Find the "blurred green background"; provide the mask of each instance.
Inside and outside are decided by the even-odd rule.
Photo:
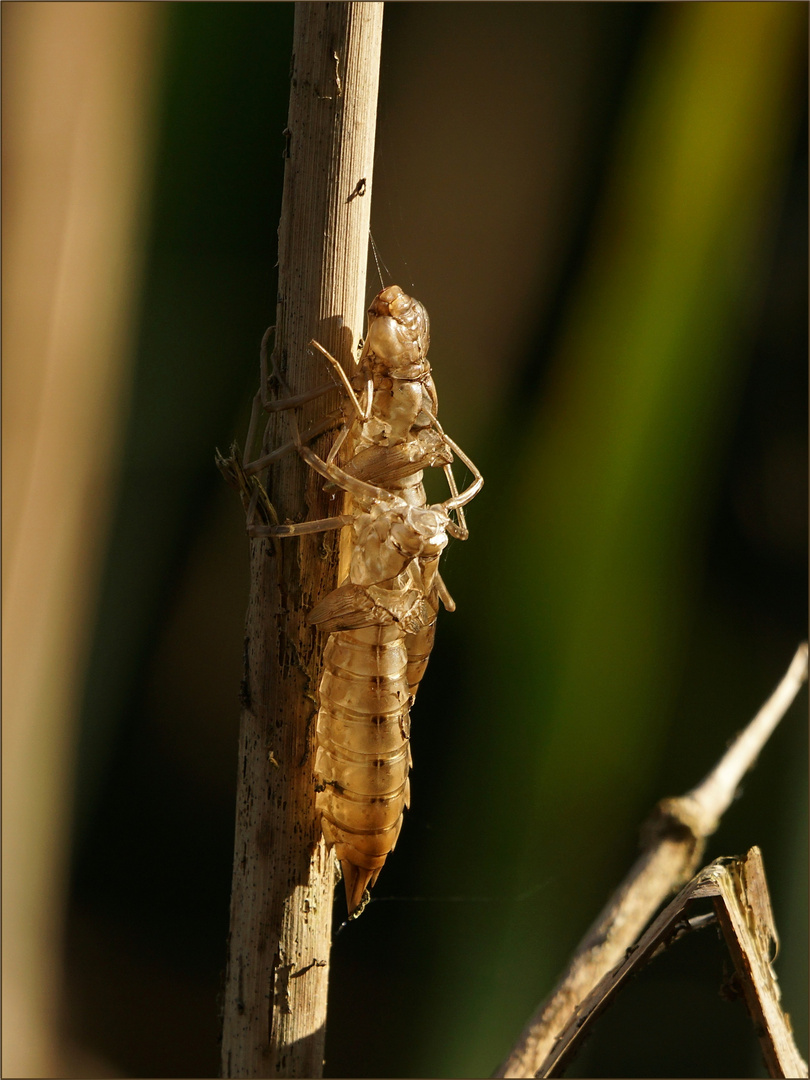
[[[487,485],[470,509],[471,540],[450,546],[443,573],[459,609],[441,617],[437,645],[413,715],[413,807],[367,912],[334,941],[326,1070],[328,1076],[470,1077],[492,1072],[635,854],[638,826],[657,798],[693,787],[774,687],[807,629],[807,5],[786,3],[459,3],[390,3],[385,22],[372,230],[385,275],[427,304],[433,326],[432,358],[445,427],[481,467]],[[122,1076],[208,1076],[218,1073],[218,1002],[226,953],[247,552],[240,506],[213,466],[213,448],[244,437],[263,330],[274,320],[276,251],[294,5],[285,3],[163,3],[156,130],[128,417],[119,429],[122,469],[83,691],[65,963],[67,1032]],[[743,1006],[719,999],[724,955],[711,933],[674,948],[605,1018],[571,1074],[595,1076],[765,1076]],[[805,691],[708,847],[707,859],[761,845],[783,946],[776,967],[802,1052],[807,1055],[807,736]],[[372,260],[368,299],[380,286]]]

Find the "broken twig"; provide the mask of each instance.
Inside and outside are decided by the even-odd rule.
[[[808,1077],[807,1066],[796,1047],[789,1020],[781,1008],[779,987],[772,965],[772,950],[775,955],[777,939],[760,849],[753,846],[744,859],[719,859],[703,869],[678,895],[657,918],[620,964],[606,975],[576,1010],[537,1073],[541,1077],[560,1076],[588,1033],[592,1022],[601,1014],[632,975],[679,934],[690,907],[700,900],[711,899],[724,938],[735,965],[736,982],[755,1025],[770,1077]]]
[[[544,1064],[561,1033],[599,981],[619,963],[665,898],[690,878],[701,860],[707,838],[715,831],[743,776],[755,763],[760,752],[807,678],[808,648],[806,642],[799,647],[782,681],[748,726],[734,740],[716,766],[699,785],[681,797],[661,800],[642,828],[643,852],[591,927],[555,988],[528,1022],[511,1053],[495,1075],[499,1077],[533,1077]]]

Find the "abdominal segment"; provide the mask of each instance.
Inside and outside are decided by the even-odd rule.
[[[343,871],[350,914],[361,902],[365,889],[373,885],[388,853],[394,848],[409,799],[409,773],[410,769],[408,655],[401,630],[394,626],[375,626],[330,634],[325,650],[317,729],[318,746],[315,767],[318,785],[317,805],[326,842],[334,846]]]

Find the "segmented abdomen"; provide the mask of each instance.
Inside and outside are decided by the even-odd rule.
[[[415,698],[418,689],[428,663],[435,640],[436,624],[435,620],[415,634],[406,634],[405,643],[408,658],[407,677],[411,699]]]
[[[388,853],[394,848],[409,799],[409,711],[408,656],[402,631],[395,626],[375,626],[330,634],[325,650],[317,729],[318,747],[315,766],[318,783],[317,807],[321,812],[322,829],[327,843],[334,845],[345,876],[350,913],[361,902],[364,890],[374,884]]]

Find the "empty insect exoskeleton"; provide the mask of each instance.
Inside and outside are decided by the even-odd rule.
[[[451,466],[454,454],[470,467],[477,478],[481,475],[440,426],[437,418],[438,398],[427,355],[430,342],[430,325],[426,308],[395,284],[382,290],[370,304],[368,330],[358,364],[358,373],[350,386],[337,361],[315,343],[348,387],[343,426],[326,460],[333,463],[341,448],[349,447],[349,457],[342,467],[348,474],[388,490],[416,506],[426,506],[423,471],[427,467],[443,468],[452,495],[458,494]],[[418,632],[406,636],[409,659],[409,685],[414,698],[432,650],[439,599],[449,611],[456,606],[437,572],[426,597],[434,612],[434,618]],[[450,535],[465,540],[468,534],[462,506],[457,507],[457,520],[449,524]],[[418,577],[419,560],[411,568],[412,577]]]
[[[328,634],[320,679],[315,770],[317,798],[323,834],[342,864],[349,914],[360,911],[365,890],[374,884],[388,853],[394,848],[409,795],[409,712],[431,650],[440,598],[451,611],[455,607],[438,573],[438,561],[449,535],[465,539],[468,534],[463,509],[484,483],[476,467],[442,429],[437,420],[437,397],[427,357],[430,324],[424,307],[393,285],[376,296],[369,311],[369,327],[354,379],[350,380],[331,356],[320,346],[346,390],[341,429],[324,462],[305,443],[328,427],[328,419],[301,437],[292,410],[290,414],[291,442],[244,466],[246,475],[256,474],[281,454],[294,448],[327,482],[327,488],[342,488],[352,496],[352,512],[334,519],[286,525],[260,525],[251,520],[259,489],[255,487],[249,506],[249,534],[281,538],[351,524],[350,570],[347,578],[310,611],[308,619]],[[443,468],[452,497],[428,508],[421,476],[425,467]],[[284,386],[286,397],[270,403],[261,391],[262,405],[270,411],[294,407],[320,392],[294,396]],[[454,455],[473,472],[473,483],[460,495],[450,466]],[[335,461],[341,449],[347,460],[339,468]],[[265,337],[262,362],[263,384],[266,377]],[[257,420],[254,408],[248,447]]]

